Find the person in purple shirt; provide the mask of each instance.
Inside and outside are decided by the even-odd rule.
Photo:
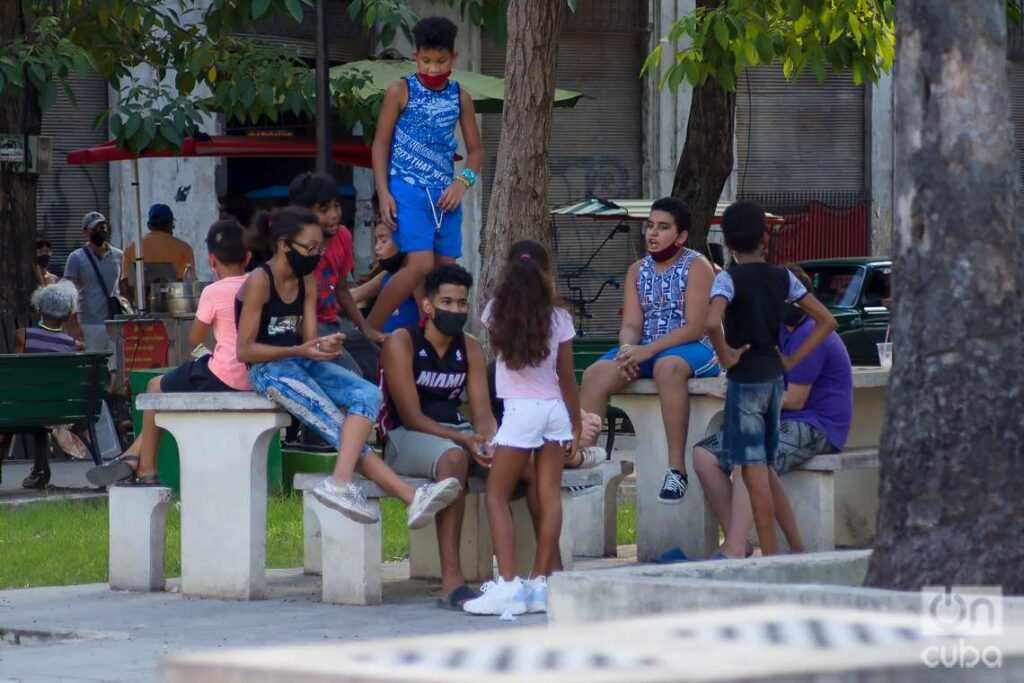
[[[778,447],[773,466],[778,475],[784,475],[817,455],[840,452],[846,443],[851,426],[853,389],[851,362],[845,346],[836,332],[832,332],[827,339],[785,375],[786,387],[782,401]],[[741,477],[732,476],[732,490],[721,508],[730,510],[730,514],[745,516],[735,528],[730,526],[731,519],[720,520],[724,529],[746,529],[745,533],[727,534],[725,541],[713,557],[718,559],[743,557],[753,551],[747,541],[753,518],[748,496]],[[713,490],[702,482],[717,469],[730,473],[731,469],[723,443],[723,433],[719,431],[694,445],[694,467],[706,491]],[[784,312],[779,334],[779,351],[787,358],[813,330],[814,322],[800,308],[790,305]],[[789,270],[811,291],[810,277],[798,266],[789,266]],[[803,547],[790,547],[793,552],[803,552]]]

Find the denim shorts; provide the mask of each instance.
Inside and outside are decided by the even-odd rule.
[[[382,402],[381,392],[376,386],[355,374],[332,363],[296,357],[282,360],[257,364],[250,369],[249,375],[253,390],[279,404],[300,421],[317,432],[335,449],[339,446],[341,428],[346,414],[359,415],[373,421],[377,418]]]
[[[806,462],[817,455],[834,453],[838,452],[828,441],[827,435],[809,423],[796,420],[782,420],[780,423],[778,445],[772,465],[777,474],[781,475],[798,468]],[[724,434],[720,431],[694,444],[713,454],[718,460],[720,467],[727,473],[732,471],[729,454],[724,447]]]
[[[701,342],[691,342],[663,350],[651,358],[639,364],[638,367],[641,377],[652,378],[656,362],[662,358],[669,357],[678,357],[683,359],[690,368],[695,378],[710,377],[717,377],[720,372],[720,367],[712,350]],[[614,360],[621,347],[615,347],[603,355],[599,360]]]
[[[392,177],[389,182],[389,189],[397,207],[397,227],[393,234],[393,238],[400,251],[407,253],[429,251],[445,257],[458,258],[462,257],[462,206],[451,212],[444,212],[435,205],[446,188],[425,188],[412,185]]]
[[[724,415],[724,448],[730,464],[739,466],[773,464],[778,446],[781,405],[785,381],[780,376],[778,379],[753,383],[745,383],[728,379]]]

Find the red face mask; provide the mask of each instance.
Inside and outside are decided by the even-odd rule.
[[[674,243],[666,248],[656,252],[649,252],[653,260],[660,263],[671,259],[677,255],[681,249],[682,246]]]
[[[443,73],[434,75],[418,72],[417,76],[422,83],[427,87],[433,89],[439,89],[445,85],[451,74],[450,70]]]

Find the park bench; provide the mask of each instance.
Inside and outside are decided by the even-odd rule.
[[[369,525],[358,524],[319,503],[310,492],[325,475],[300,473],[295,476],[294,488],[303,492],[304,524],[304,571],[322,576],[323,602],[366,605],[380,603],[382,594],[381,523]],[[463,573],[467,581],[489,580],[493,575],[493,551],[484,504],[485,479],[472,477],[467,482],[466,514],[463,523],[460,551]],[[582,470],[565,470],[562,479],[562,529],[558,545],[565,569],[572,568],[575,511],[570,487],[599,486],[604,479],[598,468]],[[412,578],[440,579],[440,567],[436,539],[436,526],[432,523],[423,529],[410,531],[410,574]],[[530,573],[535,550],[534,529],[523,497],[518,497],[512,506],[516,532],[517,573],[524,576]],[[379,500],[390,495],[371,482],[359,478],[371,506],[379,513]],[[417,487],[429,480],[414,478],[402,478],[411,485]]]
[[[108,381],[107,364],[108,353],[55,353],[47,354],[0,355],[0,434],[38,433],[53,425],[68,424],[84,425],[88,434],[87,446],[95,463],[100,463],[95,424],[101,410],[103,394]]]
[[[868,518],[863,506],[870,504],[870,500],[853,502],[837,500],[836,479],[844,473],[878,469],[879,464],[877,447],[849,448],[840,453],[816,456],[780,478],[793,508],[802,540],[808,552],[822,552],[835,550],[840,525],[849,517]],[[787,547],[781,531],[777,529],[777,536],[782,547]],[[843,510],[842,505],[851,505],[851,509]],[[872,509],[870,518],[872,523],[874,517]]]
[[[712,420],[723,408],[722,401],[710,395],[725,392],[725,378],[689,379],[690,407],[689,427],[685,449],[689,486],[683,502],[675,506],[659,504],[657,497],[667,465],[667,447],[656,386],[652,380],[636,380],[612,396],[610,402],[624,410],[635,428],[636,458],[637,553],[639,561],[647,561],[673,547],[680,547],[689,557],[707,557],[718,547],[719,529],[705,498],[692,464],[692,449],[696,442],[703,438]],[[820,460],[822,468],[829,462],[838,466],[827,474],[823,468],[793,480],[791,486],[805,479],[818,482],[811,490],[820,501],[828,497],[828,486],[834,490],[835,531],[833,539],[834,545],[855,546],[869,545],[873,537],[878,494],[877,467],[849,467],[841,460]],[[853,372],[854,388],[854,414],[847,450],[877,448],[880,439],[889,371],[881,368],[855,367]],[[827,543],[827,535],[823,532],[815,537]],[[849,461],[864,463],[863,459]]]
[[[181,533],[182,593],[189,596],[252,599],[262,597],[265,589],[267,445],[290,420],[290,415],[274,403],[252,392],[215,393],[143,394],[136,399],[139,410],[156,410],[156,423],[174,436],[179,450],[181,478]],[[116,496],[120,512],[110,515],[111,567],[126,557],[145,558],[133,564],[125,559],[125,573],[134,573],[132,579],[119,575],[117,584],[143,590],[162,585],[163,577],[145,573],[162,555],[164,493],[134,494],[140,489],[117,489]],[[611,510],[604,510],[598,524],[582,525],[598,537],[587,545],[605,547],[610,517],[612,535],[615,527],[614,491],[609,497],[607,491],[617,486],[629,467],[612,461],[598,468],[568,472],[563,481],[565,486],[605,486],[601,501],[613,500]],[[379,530],[365,532],[356,551],[348,544],[342,554],[363,553],[363,567],[380,556]],[[439,575],[429,560],[419,561],[420,553],[415,553],[414,570],[422,576]],[[422,532],[412,535],[411,546],[437,548]],[[581,526],[569,527],[562,555],[571,563],[573,530]],[[481,500],[475,502],[478,517],[474,523],[479,529],[487,530]],[[489,577],[491,565],[480,562],[470,576]],[[379,499],[381,492],[368,484],[368,497]],[[317,521],[308,512],[304,516],[311,531]],[[376,555],[367,548],[377,533]],[[567,503],[565,519],[572,520],[572,509]],[[479,557],[474,551],[463,554],[467,557]],[[307,567],[315,566],[309,554]]]

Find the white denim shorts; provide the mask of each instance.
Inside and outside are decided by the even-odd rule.
[[[507,446],[526,449],[540,448],[545,442],[569,443],[572,439],[572,424],[564,402],[560,399],[505,399],[502,422],[492,442],[495,446]]]

